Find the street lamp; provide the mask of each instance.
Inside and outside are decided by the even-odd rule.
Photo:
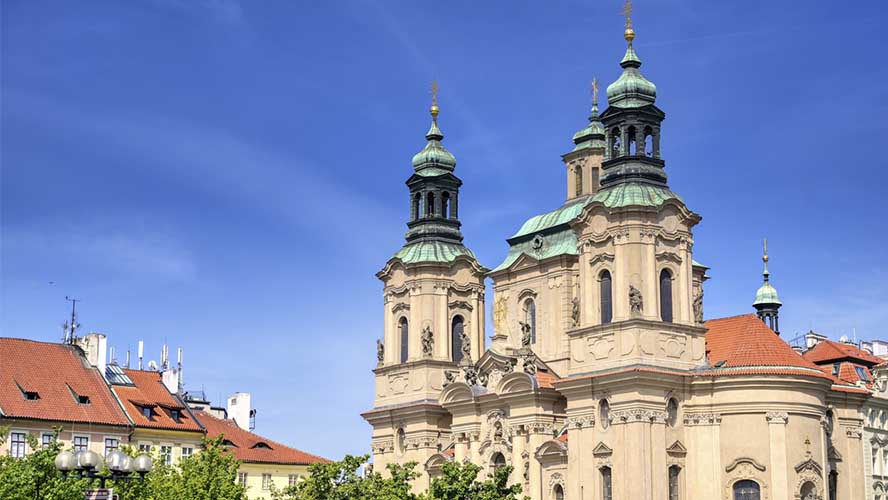
[[[143,454],[134,459],[119,450],[110,451],[103,462],[101,455],[89,450],[76,451],[78,452],[62,451],[55,459],[55,466],[62,474],[65,479],[71,477],[77,479],[87,478],[100,480],[101,488],[105,488],[106,480],[115,481],[144,480],[146,474],[152,470],[152,460],[150,456]],[[99,474],[104,462],[111,474]],[[138,476],[133,476],[134,471]]]

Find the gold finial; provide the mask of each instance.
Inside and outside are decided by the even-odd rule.
[[[633,28],[631,15],[633,11],[633,8],[631,0],[626,0],[623,11],[626,21],[625,25],[624,38],[631,44],[635,37],[635,33]]]
[[[598,104],[598,98],[599,88],[598,79],[594,78],[592,82],[592,88],[593,106],[597,106]]]
[[[436,80],[433,80],[431,86],[432,103],[430,108],[430,112],[434,120],[436,120],[440,110],[438,106],[437,101],[438,85]]]
[[[767,263],[769,259],[768,255],[767,246],[767,240],[765,237],[763,240],[763,262]]]

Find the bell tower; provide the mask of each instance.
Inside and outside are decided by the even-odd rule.
[[[377,340],[376,388],[374,408],[362,415],[373,427],[373,453],[375,466],[384,471],[387,463],[413,461],[423,463],[449,441],[450,415],[436,402],[444,384],[457,373],[459,364],[479,359],[484,350],[484,279],[488,270],[479,264],[475,256],[463,243],[459,218],[459,192],[462,182],[454,173],[457,159],[442,145],[444,136],[438,125],[437,85],[432,83],[431,123],[424,148],[413,157],[413,173],[406,182],[409,193],[409,214],[404,245],[376,275],[383,282],[384,304],[384,337]]]
[[[584,196],[594,195],[600,188],[601,167],[605,151],[605,131],[599,115],[598,98],[599,89],[597,78],[592,81],[592,107],[587,126],[576,133],[573,138],[575,146],[573,150],[563,155],[562,159],[567,169],[567,198],[568,202]]]
[[[767,239],[763,239],[763,255],[762,260],[764,265],[762,286],[758,290],[753,305],[757,312],[758,317],[770,327],[775,333],[780,334],[779,329],[778,313],[782,303],[778,297],[777,290],[770,283],[770,273],[768,269],[769,258],[767,248]]]
[[[665,113],[656,106],[657,88],[639,72],[642,63],[633,46],[635,35],[630,16],[631,4],[627,2],[625,38],[628,47],[620,63],[623,74],[607,88],[608,107],[600,117],[604,135],[604,160],[601,164],[600,189],[589,198],[581,214],[572,224],[578,236],[581,311],[579,327],[570,332],[571,373],[583,373],[613,367],[649,364],[676,369],[688,369],[700,366],[705,360],[705,331],[698,323],[702,297],[694,286],[693,238],[692,229],[702,218],[687,208],[683,200],[669,188],[660,146],[660,132]]]

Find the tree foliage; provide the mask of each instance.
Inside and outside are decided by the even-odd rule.
[[[486,480],[479,480],[478,476],[482,469],[477,465],[470,463],[462,464],[455,462],[449,462],[442,465],[442,475],[433,479],[428,496],[428,500],[521,500],[522,489],[520,485],[509,485],[509,477],[513,468],[509,466],[497,468]]]

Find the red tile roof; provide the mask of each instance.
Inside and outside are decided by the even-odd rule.
[[[196,411],[195,414],[207,430],[208,437],[214,438],[223,433],[225,440],[233,444],[232,448],[235,458],[243,462],[258,463],[273,463],[282,464],[305,465],[317,462],[329,463],[329,460],[286,446],[240,428],[231,420],[220,419],[205,411]],[[268,447],[256,447],[261,443]]]
[[[884,359],[875,356],[853,345],[827,340],[823,340],[805,353],[804,358],[816,364],[827,363],[832,361],[847,360],[859,361],[867,365],[876,365],[884,363]]]
[[[540,388],[554,388],[554,382],[559,380],[557,376],[550,372],[536,371],[535,377]]]
[[[823,378],[822,371],[813,363],[805,359],[795,351],[753,313],[739,316],[711,320],[704,323],[708,330],[706,336],[706,346],[710,362],[714,369],[706,374],[715,374],[723,371],[726,376],[740,371],[750,372],[763,370],[769,374],[797,374],[801,372]]]
[[[132,380],[135,386],[116,385],[112,387],[136,427],[149,428],[170,429],[203,432],[203,429],[181,402],[163,385],[161,372],[125,369],[124,373]],[[151,420],[143,414],[142,407],[151,407],[153,412]],[[180,418],[178,422],[171,417],[171,410],[179,410]]]
[[[129,421],[99,371],[89,364],[78,347],[67,345],[12,338],[0,338],[0,412],[8,417],[65,422],[81,422],[112,425],[131,426]],[[21,391],[36,392],[40,399],[27,400]],[[73,393],[90,398],[88,404],[80,404]]]
[[[569,441],[569,435],[568,431],[563,433],[555,439],[564,443],[568,443]]]

